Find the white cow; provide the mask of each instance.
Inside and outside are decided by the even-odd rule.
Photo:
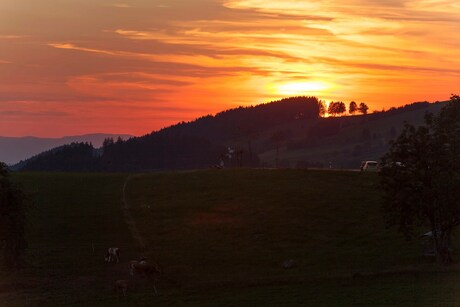
[[[119,253],[119,248],[117,247],[111,247],[109,248],[108,248],[105,259],[105,261],[109,263],[112,262],[116,261],[118,264],[120,260]]]

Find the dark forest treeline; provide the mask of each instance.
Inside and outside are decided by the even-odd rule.
[[[322,102],[314,97],[293,97],[256,106],[235,108],[217,114],[205,116],[190,122],[183,122],[140,137],[124,140],[105,139],[102,148],[95,149],[90,143],[74,143],[56,148],[19,163],[13,169],[28,171],[90,171],[113,172],[193,169],[226,166],[258,167],[261,163],[259,157],[270,150],[275,152],[271,164],[267,164],[265,155],[262,166],[277,167],[283,164],[279,153],[282,148],[290,152],[297,150],[313,149],[330,142],[334,143],[333,157],[319,156],[315,158],[298,158],[300,162],[308,160],[308,165],[326,165],[323,159],[332,160],[343,167],[352,167],[358,164],[361,159],[377,158],[388,149],[388,140],[394,138],[399,127],[394,118],[399,115],[412,112],[422,119],[424,112],[434,105],[426,102],[419,102],[400,107],[361,116],[320,118]],[[382,120],[379,129],[373,129],[371,123]],[[342,134],[348,128],[357,132]],[[343,139],[336,139],[340,134]],[[298,162],[294,165],[304,165]]]
[[[425,101],[421,102],[416,102],[399,107],[393,107],[389,109],[386,112],[385,110],[381,111],[374,112],[372,117],[371,120],[375,120],[396,115],[417,110],[421,110],[429,108],[430,104],[429,102]]]
[[[97,152],[91,143],[71,143],[71,144],[60,146],[48,151],[46,151],[20,163],[12,168],[15,169],[33,171],[51,171],[73,172],[82,171],[80,172],[93,171],[96,169],[96,159]]]
[[[293,97],[251,107],[241,107],[224,111],[216,114],[215,116],[209,115],[199,118],[191,122],[183,122],[161,130],[157,133],[170,136],[184,135],[191,136],[205,136],[211,141],[216,142],[243,137],[249,134],[256,134],[276,126],[298,119],[311,119],[318,118],[320,110],[319,100],[315,97]]]
[[[207,139],[203,137],[187,136],[176,135],[170,136],[155,133],[139,138],[133,138],[126,141],[122,141],[112,142],[112,140],[107,140],[102,149],[102,155],[96,159],[97,171],[147,171],[169,169],[191,169],[207,167],[215,163],[220,154],[225,151],[225,147],[211,142]]]
[[[121,140],[106,139],[101,150],[94,149],[92,145],[87,143],[75,143],[56,148],[19,163],[15,168],[26,171],[142,171],[204,168],[219,164],[221,160],[226,160],[226,165],[245,166],[257,166],[259,162],[256,153],[249,153],[243,154],[243,150],[237,151],[238,163],[234,156],[232,160],[227,154],[228,142],[260,133],[270,128],[297,120],[311,120],[319,117],[319,100],[315,97],[294,97],[255,106],[234,108],[214,115],[208,115],[187,123],[183,122],[144,136],[132,138],[125,141]]]

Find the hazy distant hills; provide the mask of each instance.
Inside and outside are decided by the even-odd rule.
[[[11,165],[17,163],[21,160],[24,160],[45,151],[65,144],[69,144],[73,142],[90,142],[96,147],[101,147],[105,138],[118,138],[119,135],[123,139],[127,139],[131,137],[130,135],[100,134],[89,134],[77,136],[67,136],[60,138],[42,138],[29,136],[25,137],[4,137],[0,136],[0,161],[4,162]]]
[[[378,160],[388,149],[390,140],[397,138],[405,122],[415,125],[422,124],[426,112],[437,113],[445,103],[441,102],[436,103],[420,102],[380,112],[364,115],[323,118],[319,116],[318,100],[314,97],[294,97],[252,107],[231,109],[214,115],[208,115],[187,123],[183,122],[143,136],[131,138],[125,141],[107,140],[98,151],[94,146],[81,143],[75,143],[44,152],[20,164],[17,169],[37,171],[139,171],[172,170],[214,167],[223,163],[225,167],[274,167],[293,168],[298,167],[331,168],[358,168],[361,160]]]

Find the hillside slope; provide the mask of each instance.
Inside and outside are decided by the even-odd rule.
[[[295,97],[251,107],[231,109],[217,114],[213,116],[209,115],[188,123],[181,123],[141,137],[132,138],[126,141],[105,140],[100,154],[94,156],[94,161],[90,162],[93,171],[147,171],[169,169],[187,169],[206,168],[218,164],[221,159],[226,159],[227,165],[256,166],[260,163],[256,154],[239,155],[239,160],[229,158],[226,154],[229,146],[237,140],[250,135],[257,135],[274,126],[281,125],[299,119],[306,121],[316,119],[319,115],[319,107],[318,100],[314,97]],[[66,163],[63,157],[67,154],[74,163],[80,146],[75,146],[71,148],[65,147],[66,153],[59,153],[55,149],[32,158],[18,166],[21,170],[78,171],[84,171],[73,164]],[[82,154],[82,160],[88,160]]]
[[[101,133],[99,134],[91,134],[76,136],[67,136],[60,138],[43,138],[27,136],[29,137],[4,137],[0,136],[0,161],[4,162],[9,165],[12,165],[19,162],[19,161],[27,159],[44,151],[50,150],[50,149],[75,142],[87,142],[91,143],[96,147],[101,147],[105,138],[116,138],[120,137],[125,140],[133,136],[130,135],[120,134],[105,134]]]
[[[262,165],[273,167],[288,167],[351,168],[358,168],[362,160],[379,160],[388,150],[390,141],[398,136],[405,122],[416,126],[423,124],[425,113],[437,113],[444,106],[445,102],[431,103],[421,102],[383,112],[374,113],[365,115],[321,119],[315,122],[305,123],[292,123],[278,127],[260,139],[259,143],[262,148],[259,155]],[[278,150],[275,145],[263,147],[265,138],[265,144],[270,143],[270,136],[276,133],[283,135],[282,141],[278,143]]]
[[[427,112],[437,113],[444,103],[416,103],[388,111],[364,115],[322,118],[319,115],[319,100],[314,97],[294,97],[252,107],[227,110],[214,116],[209,115],[188,123],[181,123],[141,137],[132,138],[126,141],[109,139],[104,142],[101,150],[79,154],[78,151],[83,145],[54,150],[39,155],[18,165],[18,169],[38,171],[151,171],[207,168],[223,164],[227,167],[248,167],[303,168],[307,167],[326,168],[357,168],[362,160],[378,160],[388,149],[389,141],[397,136],[401,130],[404,122],[419,125]]]

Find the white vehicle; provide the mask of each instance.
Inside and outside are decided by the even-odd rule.
[[[362,170],[360,171],[378,171],[378,168],[379,166],[377,161],[362,161],[360,169]]]

